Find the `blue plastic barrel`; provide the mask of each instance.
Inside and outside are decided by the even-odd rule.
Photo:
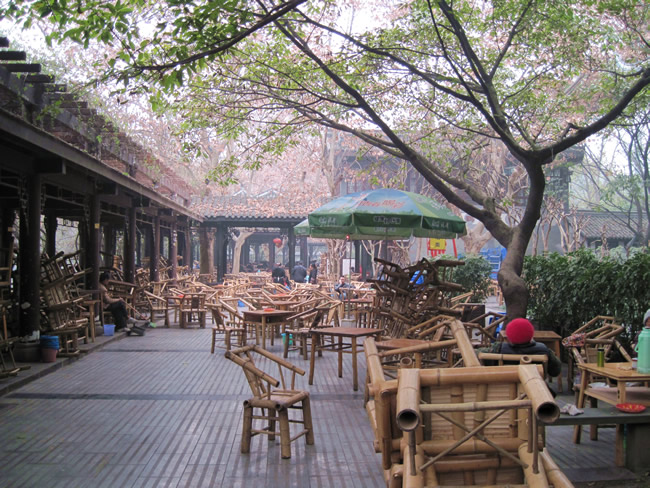
[[[59,348],[59,337],[57,336],[41,336],[40,339],[40,348],[54,349],[58,350]]]

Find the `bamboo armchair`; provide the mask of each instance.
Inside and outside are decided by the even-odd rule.
[[[222,298],[218,300],[218,303],[227,318],[226,319],[226,325],[233,327],[245,327],[245,321],[243,316],[239,312],[237,308],[237,298]]]
[[[243,403],[244,408],[241,453],[249,453],[252,436],[260,434],[269,436],[269,441],[273,441],[279,433],[281,446],[281,458],[291,458],[291,442],[305,435],[307,445],[314,445],[314,436],[310,404],[309,392],[295,389],[295,383],[296,375],[305,375],[303,370],[257,346],[253,345],[226,352],[225,357],[241,366],[254,396]],[[254,352],[259,355],[277,365],[279,372],[279,380],[274,378],[256,366],[253,357]],[[253,420],[262,420],[268,422],[265,428],[257,429],[253,428]],[[290,429],[291,424],[301,424],[303,429],[292,436]],[[289,418],[289,410],[296,411],[302,411],[302,418]],[[290,384],[285,383],[284,370],[291,373]],[[279,432],[276,431],[276,422],[279,423]]]
[[[559,417],[559,410],[541,376],[539,367],[534,365],[521,365],[435,370],[401,369],[396,383],[384,386],[383,394],[396,390],[395,423],[404,436],[401,443],[403,455],[402,462],[391,465],[390,472],[394,478],[401,478],[404,487],[451,486],[515,486],[536,488],[572,486],[544,450],[543,430],[537,422],[552,423]]]
[[[169,299],[161,294],[158,294],[144,290],[143,292],[148,304],[150,321],[154,323],[156,315],[163,314],[165,327],[170,327],[169,318]]]
[[[201,328],[206,328],[206,317],[208,310],[206,306],[206,294],[201,292],[202,293],[186,293],[180,298],[179,307],[179,324],[181,328],[185,328],[192,323],[197,322]],[[194,319],[196,316],[196,322]]]
[[[224,346],[227,351],[231,351],[231,345],[232,337],[235,336],[239,347],[246,345],[246,329],[243,323],[243,318],[240,325],[232,325],[231,321],[228,325],[226,322],[226,317],[222,310],[224,306],[221,302],[217,301],[216,303],[209,303],[205,306],[211,311],[212,318],[215,324],[212,328],[211,354],[214,354],[216,345],[217,337],[222,336],[223,338]]]
[[[617,350],[625,359],[626,361],[631,362],[631,358],[625,349],[616,338],[620,334],[623,332],[623,328],[615,317],[609,316],[596,316],[574,331],[571,337],[575,337],[580,334],[584,334],[580,341],[581,346],[564,338],[563,343],[568,352],[568,376],[567,380],[570,386],[574,384],[575,375],[577,367],[576,365],[588,362],[596,362],[598,348],[603,346],[606,360]]]
[[[308,339],[311,333],[312,329],[321,326],[322,322],[328,311],[328,307],[316,307],[314,309],[303,311],[291,316],[286,320],[292,322],[291,326],[285,329],[283,357],[287,358],[290,349],[299,349],[304,359],[308,361]],[[293,342],[295,347],[290,347]]]

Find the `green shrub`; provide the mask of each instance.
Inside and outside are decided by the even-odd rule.
[[[631,253],[629,258],[625,259],[618,255],[601,258],[588,249],[582,249],[563,256],[556,253],[545,256],[526,257],[522,275],[529,289],[528,316],[545,328],[551,328],[564,336],[568,335],[581,325],[597,315],[616,316],[626,328],[622,338],[624,342],[629,342],[640,328],[643,315],[650,306],[650,255],[647,251]]]

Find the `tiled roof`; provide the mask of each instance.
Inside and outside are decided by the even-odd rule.
[[[603,235],[609,238],[630,239],[635,235],[629,227],[635,228],[634,223],[638,221],[638,216],[636,213],[628,214],[624,212],[606,212],[584,211],[578,211],[579,216],[584,219],[584,226],[582,232],[585,238],[601,238]],[[630,221],[630,227],[625,224]],[[647,225],[646,218],[643,225]]]
[[[308,192],[296,192],[288,194],[283,194],[259,197],[253,197],[241,195],[235,196],[209,196],[193,204],[193,210],[207,219],[218,217],[245,219],[253,218],[257,219],[286,218],[306,218],[309,213],[323,204],[323,199]]]

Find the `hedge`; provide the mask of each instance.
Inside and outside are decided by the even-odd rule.
[[[619,257],[616,252],[602,258],[589,249],[582,249],[564,256],[554,253],[547,256],[526,257],[522,276],[526,282],[529,290],[528,317],[544,329],[554,330],[564,337],[568,335],[581,325],[597,315],[614,316],[621,320],[621,324],[626,327],[621,339],[628,344],[642,326],[642,319],[645,312],[650,306],[650,254],[646,248],[640,252],[631,253],[629,258]]]

